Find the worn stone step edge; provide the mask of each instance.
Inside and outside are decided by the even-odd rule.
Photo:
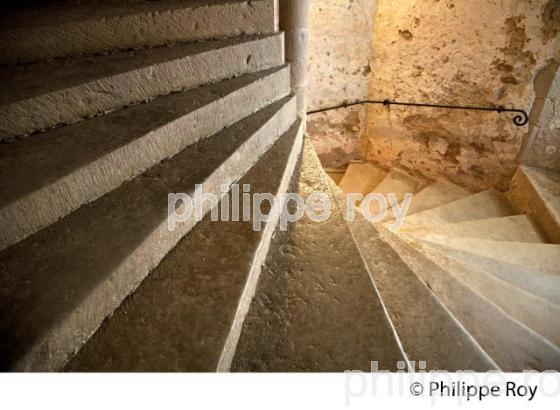
[[[278,0],[255,0],[250,2],[237,0],[211,1],[174,1],[140,2],[121,4],[109,4],[54,6],[44,9],[6,13],[1,25],[3,28],[0,37],[0,64],[10,64],[43,60],[56,57],[105,52],[120,49],[165,45],[169,43],[198,41],[219,38],[233,37],[245,34],[264,34],[278,31]]]
[[[0,251],[56,221],[82,205],[94,200],[164,159],[173,155],[202,138],[213,134],[288,94],[289,90],[289,68],[285,67],[247,75],[190,92],[161,97],[147,104],[128,108],[113,114],[52,131],[49,135],[44,135],[40,141],[19,141],[3,152],[0,167],[4,169],[1,179],[5,179],[0,211]],[[130,122],[139,116],[149,119],[150,111],[173,110],[168,123],[161,124],[161,115],[154,116],[154,123],[139,136],[125,132]],[[83,160],[75,156],[68,162],[68,144],[74,144],[73,154],[81,153]],[[116,134],[123,134],[123,140],[120,146],[114,147]],[[98,134],[95,128],[88,134],[83,127],[97,127],[97,123],[101,128]],[[199,106],[197,101],[204,100],[199,93],[206,93],[206,103]],[[29,174],[33,168],[36,182],[29,181]],[[60,157],[55,157],[54,153],[57,146],[61,152]],[[98,152],[97,157],[93,159],[90,152]],[[19,168],[21,179],[13,170]],[[184,103],[191,100],[194,108]],[[99,152],[107,146],[111,151]],[[11,184],[13,192],[6,192]],[[110,121],[110,126],[102,124]],[[82,148],[76,149],[79,142]]]
[[[369,193],[386,177],[387,173],[383,170],[368,162],[362,163],[351,162],[346,169],[338,185],[343,192],[350,193],[360,193],[365,196]]]
[[[385,215],[378,223],[382,223],[391,221],[395,219],[395,215],[391,200],[396,200],[401,206],[407,195],[412,195],[421,190],[427,185],[427,181],[423,179],[415,177],[399,169],[392,169],[389,173],[372,191],[373,194],[382,194],[386,201],[385,206],[377,201],[370,202],[369,209],[370,215],[375,215],[379,213],[385,213]],[[362,213],[364,208],[362,205]]]
[[[455,223],[450,223],[438,226],[429,226],[431,227],[420,226],[416,228],[408,228],[407,234],[418,236],[428,234],[436,234],[454,237],[477,238],[498,241],[507,241],[537,243],[545,243],[545,238],[532,220],[526,215],[515,215],[506,217],[482,219]]]
[[[517,171],[512,181],[510,190],[508,193],[508,198],[517,210],[528,214],[535,219],[551,241],[560,245],[560,174],[554,171],[525,166],[520,166]]]
[[[501,192],[491,189],[448,203],[438,207],[423,211],[407,217],[401,229],[404,231],[420,226],[424,226],[429,227],[452,223],[497,217],[512,216],[514,212],[505,197]]]
[[[64,317],[45,319],[34,316],[25,320],[40,321],[43,327],[48,326],[39,336],[22,345],[20,340],[14,341],[18,349],[24,349],[24,353],[8,369],[19,371],[45,371],[58,370],[63,367],[69,357],[87,341],[105,318],[109,316],[176,244],[185,235],[196,225],[195,214],[180,224],[173,232],[168,230],[167,196],[148,219],[145,215],[130,228],[126,225],[117,224],[102,230],[99,234],[106,237],[89,238],[87,243],[82,245],[88,249],[77,249],[63,242],[57,245],[45,238],[46,232],[5,251],[11,252],[4,264],[13,268],[15,257],[28,271],[26,255],[30,246],[54,246],[73,250],[69,257],[78,259],[92,252],[90,248],[99,240],[103,248],[111,245],[111,241],[118,236],[110,230],[145,229],[142,224],[151,224],[148,237],[140,237],[136,234],[126,235],[135,244],[113,244],[120,247],[127,246],[126,255],[119,251],[123,258],[118,263],[103,267],[108,271],[100,271],[101,267],[95,266],[97,276],[102,276],[103,280],[83,295],[71,312]],[[266,108],[230,127],[238,132],[245,129],[250,122],[259,121],[253,134],[248,137],[201,182],[203,191],[220,195],[223,184],[228,186],[237,181],[257,162],[260,157],[293,123],[296,117],[295,97],[289,97]],[[97,213],[109,212],[112,220],[118,220],[120,212],[125,221],[131,207],[137,206],[130,201],[135,191],[142,192],[142,185],[153,185],[153,175],[157,175],[159,169],[168,173],[169,184],[162,180],[159,185],[165,190],[170,190],[177,172],[185,172],[179,162],[188,160],[189,149],[173,158],[163,162],[146,173],[146,179],[140,176],[107,195],[77,211],[74,223],[81,223],[84,217],[88,223],[95,224],[106,219]],[[40,261],[43,268],[48,269],[52,264],[56,269],[56,263],[63,263],[64,269],[76,269],[74,261],[61,261],[54,250],[47,255],[54,261]],[[9,309],[17,309],[23,315],[29,314],[15,303],[11,302],[0,307],[3,316],[10,315]],[[229,137],[227,129],[212,137],[212,144],[219,146],[220,139]],[[20,279],[27,281],[21,289],[15,285],[14,292],[27,292],[24,286],[41,285],[35,280],[30,283],[24,278]],[[206,214],[210,209],[209,201],[203,201],[202,215]],[[194,185],[180,190],[193,197]],[[185,211],[185,206],[183,202],[176,210],[179,214]],[[25,324],[18,320],[15,326],[32,326],[32,322]],[[83,275],[89,273],[81,271],[73,273],[69,270],[66,274]],[[58,293],[66,291],[57,285],[52,291]],[[9,272],[9,278],[17,279],[15,272]],[[63,232],[72,232],[72,227],[64,227]],[[78,228],[90,232],[86,225]],[[44,296],[44,288],[40,288],[40,294]],[[41,314],[43,310],[37,310],[35,314]],[[69,294],[75,294],[74,290],[70,289]],[[6,338],[6,327],[2,332]],[[156,219],[158,226],[152,226]],[[206,167],[210,166],[206,158]],[[91,215],[86,215],[91,208]],[[10,337],[15,337],[11,330]],[[3,363],[7,358],[0,358]],[[8,326],[5,320],[2,325]],[[144,203],[143,208],[148,209]]]
[[[503,371],[544,370],[560,370],[560,349],[543,337],[510,316],[497,306],[481,295],[471,289],[459,279],[440,267],[411,245],[394,233],[382,226],[380,232],[385,240],[396,250],[415,273],[434,293],[472,335],[481,346]],[[460,298],[456,297],[457,292],[466,296]]]
[[[382,240],[374,225],[368,222],[359,211],[354,210],[354,219],[347,221],[358,248],[369,269],[373,280],[377,283],[380,294],[387,308],[389,316],[393,318],[393,323],[409,359],[417,363],[424,360],[428,370],[436,370],[457,371],[461,370],[484,371],[499,369],[496,364],[480,346],[472,336],[421,280],[413,272],[390,246]],[[380,278],[380,270],[386,271],[387,278],[395,276],[395,270],[409,272],[410,280],[403,281],[393,289],[387,289],[388,283]],[[413,288],[422,295],[421,306],[417,305],[411,310],[410,301],[402,298],[402,287]],[[340,192],[335,198],[343,212],[347,212],[348,206],[346,198]],[[423,309],[425,313],[424,319],[428,326],[422,326],[418,321],[416,313],[418,309]],[[380,246],[388,247],[388,251],[377,250]],[[449,330],[439,336],[443,326]],[[331,182],[331,189],[336,193],[336,187]],[[375,258],[375,250],[383,254]],[[390,297],[393,291],[398,297]],[[371,241],[378,242],[373,245]]]
[[[438,244],[450,248],[468,252],[478,255],[525,268],[552,275],[560,276],[560,245],[552,244],[533,243],[487,240],[485,239],[456,237],[427,233],[420,235],[415,235],[407,234],[408,238],[420,239],[425,242]]]
[[[224,345],[216,370],[219,372],[229,372],[231,368],[232,363],[241,334],[242,329],[252,301],[255,295],[262,268],[270,249],[272,238],[279,220],[281,210],[283,203],[279,201],[280,207],[276,208],[274,212],[267,222],[263,233],[263,237],[255,254],[254,260],[241,296],[239,302],[236,313]],[[298,134],[291,153],[288,159],[285,172],[280,186],[278,190],[279,193],[287,193],[298,161],[300,157],[303,144],[303,123],[301,122],[299,126]]]
[[[372,360],[379,360],[380,368],[397,370],[400,363],[406,364],[406,358],[375,289],[364,263],[352,240],[342,215],[337,207],[333,206],[329,220],[318,223],[303,218],[294,223],[287,232],[278,232],[266,261],[266,268],[244,326],[232,367],[232,371],[343,371],[349,369],[370,370],[374,364]],[[326,181],[326,177],[309,139],[304,142],[301,171],[292,190],[305,198],[321,192],[329,196],[330,203],[334,204]],[[296,280],[290,280],[293,286],[270,288],[270,280],[283,277],[294,268],[303,277],[312,278],[301,289],[302,283]],[[320,244],[311,238],[318,229],[340,245],[339,252],[327,252],[322,256],[320,250],[328,243]],[[340,334],[340,320],[331,320],[323,314],[325,308],[347,313],[340,319],[349,321],[345,334]],[[348,276],[359,282],[358,295],[348,292],[349,283],[336,285],[338,281],[348,281]],[[326,265],[317,262],[330,254],[331,261]],[[294,302],[283,309],[282,302],[286,298]],[[295,255],[285,248],[302,247]],[[308,329],[318,326],[320,331],[307,333]],[[323,288],[320,277],[329,282]],[[292,333],[294,329],[301,327],[306,330]],[[345,344],[349,349],[340,349]],[[296,233],[299,226],[303,230]],[[377,329],[372,335],[371,329]]]
[[[363,256],[361,252],[351,227],[346,224],[347,231],[360,257],[369,277],[376,296],[379,300],[389,327],[392,333],[401,355],[406,362],[408,371],[412,369],[412,365],[405,351],[401,340],[396,329],[379,290],[376,282],[372,274],[369,266]],[[346,208],[339,203],[338,197],[343,191],[331,183],[328,176],[325,172],[321,172],[322,180],[331,199],[331,206],[336,206],[342,216],[346,215]],[[316,166],[322,169],[319,158],[315,150],[313,150],[312,156],[316,164]]]
[[[8,84],[0,101],[0,141],[26,136],[36,131],[43,131],[59,125],[70,124],[131,105],[148,101],[158,96],[189,89],[245,74],[283,65],[284,47],[282,34],[196,44],[180,45],[155,49],[124,52],[110,55],[35,64],[31,66],[15,67],[0,71],[0,78]]]
[[[110,371],[114,372],[147,371],[215,371],[247,280],[257,273],[262,263],[262,255],[272,238],[269,232],[277,223],[278,219],[273,212],[259,231],[253,228],[258,221],[251,212],[247,220],[237,221],[229,219],[215,220],[209,215],[181,240],[139,286],[101,326],[92,337],[69,362],[64,371]],[[252,194],[272,194],[278,202],[287,191],[289,182],[298,162],[303,135],[302,120],[298,119],[239,181],[239,186],[250,185]],[[227,204],[232,204],[238,194],[230,190]],[[135,340],[134,346],[129,346],[127,340]],[[225,209],[220,204],[219,213]]]
[[[448,257],[454,259],[458,262],[467,266],[477,266],[483,271],[522,289],[536,296],[556,305],[560,305],[560,277],[557,275],[552,275],[534,270],[529,270],[522,267],[493,259],[454,249],[433,243],[425,243],[425,246],[432,248],[443,253]]]
[[[498,306],[508,314],[547,339],[556,346],[560,346],[560,307],[525,290],[486,272],[475,265],[466,265],[449,258],[445,253],[425,246],[421,242],[418,246],[423,253],[439,266],[453,274],[473,290],[482,295],[490,301]]]
[[[412,215],[420,212],[429,210],[469,196],[470,192],[460,187],[445,179],[441,178],[424,188],[414,195],[408,211],[407,215]]]

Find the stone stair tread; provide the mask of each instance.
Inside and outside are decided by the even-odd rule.
[[[532,269],[514,265],[507,262],[485,257],[468,252],[454,249],[433,243],[425,243],[425,246],[440,251],[445,254],[448,258],[452,258],[461,263],[467,266],[475,266],[480,270],[504,280],[554,304],[560,305],[560,277],[557,275],[552,275]]]
[[[2,369],[29,370],[55,370],[63,366],[69,355],[73,354],[144,278],[196,223],[195,216],[176,226],[175,232],[168,230],[168,194],[178,192],[193,195],[196,184],[202,184],[203,191],[219,194],[222,184],[230,184],[240,179],[283,132],[289,128],[296,118],[295,97],[288,97],[183,150],[172,158],[164,161],[97,200],[78,209],[60,221],[0,253],[0,316],[0,363]],[[205,200],[203,211],[207,212],[211,206]]]
[[[72,123],[104,113],[149,100],[158,96],[193,88],[252,72],[261,71],[283,64],[283,34],[275,34],[179,45],[149,49],[131,50],[109,54],[50,61],[27,65],[7,67],[0,70],[0,79],[4,85],[4,91],[0,97],[0,139],[20,137],[36,131],[51,128],[57,125]]]
[[[527,242],[530,243],[545,243],[545,238],[538,227],[528,215],[516,215],[511,216],[445,224],[437,226],[411,228],[406,232],[418,236],[425,234],[434,234],[457,237],[477,238],[498,241]]]
[[[278,232],[274,240],[262,273],[256,295],[244,325],[232,366],[233,371],[318,371],[371,370],[371,361],[379,361],[379,369],[397,370],[397,362],[406,360],[369,274],[347,228],[345,220],[337,207],[333,205],[331,218],[324,222],[314,222],[305,217],[293,224],[287,232]],[[310,142],[306,142],[297,192],[305,198],[315,191],[331,195],[322,168]]]
[[[211,221],[208,214],[162,261],[97,331],[65,368],[69,371],[123,372],[132,371],[191,371],[209,372],[216,371],[246,283],[250,273],[258,265],[261,243],[267,241],[263,230],[257,231],[252,228],[253,221]],[[297,161],[302,138],[301,119],[274,144],[238,183],[251,185],[251,193],[282,193],[284,181],[287,189],[294,166]]]
[[[45,60],[49,58],[64,56],[105,52],[113,50],[162,45],[177,42],[191,42],[217,38],[235,37],[245,34],[260,34],[271,33],[278,30],[277,12],[274,0],[257,0],[249,2],[238,0],[167,0],[163,1],[107,2],[91,4],[67,5],[59,4],[29,9],[18,9],[2,13],[0,20],[0,64]]]
[[[414,196],[408,210],[407,215],[411,215],[434,208],[452,202],[462,199],[470,195],[470,192],[443,178],[439,178],[433,183],[424,188],[414,195]]]
[[[514,177],[509,195],[511,201],[517,209],[528,214],[535,219],[553,242],[560,243],[560,173],[557,171],[521,165]]]
[[[510,372],[512,371],[556,369],[560,368],[560,349],[548,340],[509,315],[499,307],[482,295],[471,288],[459,278],[444,269],[433,261],[420,249],[380,224],[380,232],[385,239],[416,274],[434,293],[438,298],[462,324],[494,361],[502,371]]]
[[[394,169],[370,192],[383,195],[387,201],[387,214],[380,222],[388,221],[395,218],[392,208],[389,201],[389,194],[393,194],[399,204],[404,200],[407,194],[414,194],[423,188],[426,182],[396,169]],[[376,215],[384,210],[380,203],[377,201],[370,201],[369,211],[371,215]]]
[[[498,306],[511,316],[544,337],[557,346],[560,346],[560,305],[552,303],[533,294],[494,275],[488,273],[475,264],[466,265],[447,255],[444,251],[422,246],[423,253],[444,269],[457,277],[471,288]]]
[[[560,245],[552,244],[533,243],[489,240],[477,238],[460,238],[428,233],[418,236],[424,241],[467,252],[515,265],[547,274],[556,275],[560,276]]]
[[[385,177],[388,174],[383,170],[367,162],[363,163],[351,162],[348,166],[343,176],[338,185],[343,192],[350,193],[359,193],[365,195],[372,191]]]
[[[438,226],[449,223],[455,223],[474,220],[510,216],[514,214],[510,204],[501,192],[491,189],[480,193],[471,195],[453,202],[406,217],[404,225],[401,229],[406,231],[412,227],[425,226],[425,227]]]
[[[526,174],[531,178],[546,204],[548,209],[555,214],[556,219],[560,221],[560,173],[545,169],[525,166],[521,166]]]
[[[289,69],[285,66],[243,76],[192,90],[160,97],[146,104],[141,104],[72,125],[55,129],[34,138],[16,141],[5,145],[0,153],[0,224],[2,228],[0,236],[0,250],[45,227],[82,205],[95,199],[164,159],[171,156],[200,139],[215,133],[272,102],[286,96],[289,92]]]
[[[426,370],[438,370],[457,371],[462,370],[487,371],[498,367],[460,323],[434,295],[430,289],[422,282],[391,247],[380,236],[373,224],[369,223],[360,212],[355,212],[355,219],[348,222],[355,240],[377,286],[383,301],[394,324],[408,359],[417,362],[426,361]],[[340,207],[346,213],[346,200],[339,190],[336,196]],[[331,183],[331,187],[336,193],[336,187]]]
[[[399,201],[401,201],[407,193],[415,193],[422,189],[425,182],[398,170],[393,169],[371,192],[378,193],[385,195],[389,193],[394,193]]]

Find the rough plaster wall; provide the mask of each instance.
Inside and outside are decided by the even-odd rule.
[[[376,0],[311,0],[311,23],[308,101],[310,110],[339,105],[344,102],[367,98],[371,75],[371,40]],[[362,156],[362,138],[366,123],[366,107],[360,107],[336,110],[308,116],[307,131],[315,145],[323,166],[333,168],[344,166],[351,160]]]
[[[560,0],[409,0],[403,1],[379,0],[373,39],[373,78],[371,84],[371,97],[378,99],[389,98],[397,100],[472,105],[490,105],[495,104],[520,107],[530,111],[535,97],[534,80],[537,73],[554,61],[559,61],[559,22],[556,8],[560,6]],[[515,170],[522,146],[529,138],[529,127],[518,128],[513,125],[510,115],[502,114],[411,108],[370,106],[368,110],[368,158],[387,166],[398,165],[421,172],[429,177],[445,175],[455,182],[475,190],[480,190],[493,186],[505,190]]]

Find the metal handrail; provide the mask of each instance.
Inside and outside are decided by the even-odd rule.
[[[514,108],[506,108],[503,106],[485,107],[449,105],[439,104],[421,103],[407,102],[402,102],[386,99],[384,100],[359,100],[349,103],[345,103],[340,105],[309,111],[308,115],[324,112],[336,109],[345,108],[358,105],[367,104],[377,104],[387,106],[393,105],[408,106],[434,108],[467,110],[490,111],[500,113],[510,112],[518,114],[512,119],[515,125],[520,127],[526,125],[529,121],[529,116],[526,111]]]

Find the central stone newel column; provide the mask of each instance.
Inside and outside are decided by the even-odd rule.
[[[280,29],[285,31],[286,49],[286,59],[291,63],[291,82],[292,90],[297,94],[297,101],[298,113],[304,120],[306,115],[307,105],[307,68],[309,53],[309,0],[279,0],[280,12]]]

